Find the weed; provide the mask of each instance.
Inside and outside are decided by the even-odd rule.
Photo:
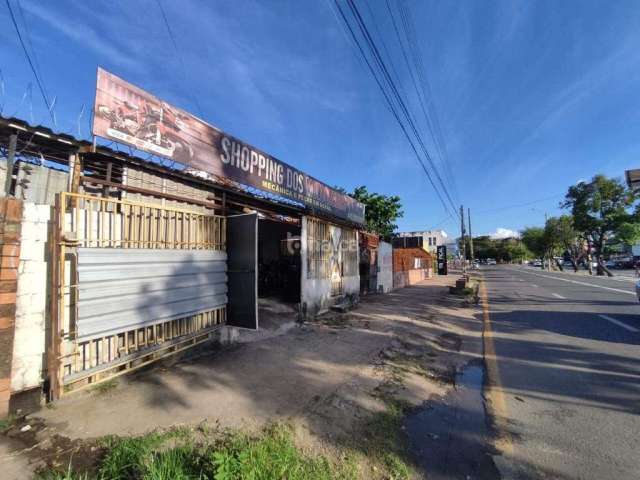
[[[50,471],[38,474],[36,477],[39,480],[90,480],[88,474],[77,474],[72,471],[71,465],[70,464],[66,471]]]
[[[110,437],[104,439],[102,444],[109,451],[99,466],[96,480],[192,480],[208,478],[219,480],[242,480],[246,479],[261,480],[285,478],[289,480],[351,480],[357,478],[357,469],[353,459],[347,458],[337,464],[333,464],[323,456],[311,456],[300,451],[294,444],[291,429],[285,425],[277,424],[267,427],[257,438],[235,432],[226,432],[220,437],[200,445],[193,441],[193,429],[181,428],[166,432],[128,438]],[[67,472],[50,471],[40,477],[44,480],[90,480],[89,476],[76,474],[69,468]],[[176,444],[167,449],[168,440],[175,440]]]
[[[139,437],[126,438],[112,437],[104,438],[103,445],[108,451],[99,469],[99,474],[100,478],[117,480],[122,479],[141,478],[144,471],[144,464],[146,459],[151,453],[153,448],[160,446],[165,437],[161,434],[154,433]]]
[[[8,417],[4,419],[0,419],[0,433],[3,432],[8,429],[15,424],[15,423],[17,419],[18,418],[13,415],[9,415]]]
[[[280,424],[267,427],[259,439],[252,439],[246,436],[238,435],[228,438],[223,448],[213,453],[212,460],[216,468],[215,478],[221,480],[238,480],[248,478],[259,480],[263,479],[284,478],[291,480],[315,479],[320,480],[356,478],[353,465],[348,463],[334,467],[324,456],[314,457],[308,456],[299,451],[293,443],[292,434],[288,427]]]
[[[95,392],[98,394],[102,395],[110,392],[116,388],[118,384],[118,380],[114,378],[97,384],[91,388],[91,391]]]

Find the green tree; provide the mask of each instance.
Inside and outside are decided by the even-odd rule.
[[[601,175],[595,175],[590,183],[582,182],[570,187],[561,206],[571,211],[574,227],[587,242],[589,253],[593,250],[598,264],[597,272],[599,276],[605,273],[612,275],[604,266],[603,255],[606,240],[617,233],[624,224],[633,223],[637,215],[629,212],[636,199],[636,195],[619,180]]]
[[[523,243],[527,248],[530,251],[535,255],[541,258],[545,255],[545,248],[544,229],[540,227],[526,227],[521,233],[521,239]]]
[[[573,228],[573,219],[569,216],[563,216],[561,217],[552,217],[546,220],[544,230],[544,237],[543,241],[545,249],[545,254],[551,264],[558,255],[564,254],[568,246],[574,241],[576,234]],[[556,261],[558,267],[562,270],[562,265]]]
[[[640,241],[640,222],[634,222],[625,222],[620,225],[616,233],[616,235],[619,240],[627,245],[634,245]]]
[[[399,196],[389,196],[377,193],[369,192],[365,186],[361,186],[356,188],[350,196],[359,201],[365,205],[365,219],[367,230],[376,233],[381,236],[384,240],[389,241],[394,231],[397,227],[396,222],[404,214]]]
[[[515,242],[511,242],[506,245],[504,249],[504,259],[510,261],[515,261],[522,262],[522,261],[533,257],[533,254],[529,251],[527,247],[519,241]]]
[[[562,216],[549,218],[545,224],[545,228],[548,242],[550,242],[555,250],[554,254],[568,254],[573,265],[574,271],[578,270],[578,262],[583,252],[583,239],[574,227],[574,220],[572,216],[568,215],[560,215]],[[561,264],[558,268],[562,269]]]

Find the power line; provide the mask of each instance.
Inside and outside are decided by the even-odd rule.
[[[33,62],[26,47],[25,43],[20,32],[14,13],[9,0],[6,0],[6,4],[8,8],[12,22],[15,28],[18,38],[30,67],[35,78],[41,94],[53,122],[56,124],[55,117],[52,111],[44,88],[40,78],[36,70]]]
[[[172,31],[167,17],[164,9],[162,5],[161,0],[155,0],[160,10],[163,20],[172,43],[174,48],[175,53],[179,60],[184,78],[187,79],[185,65],[183,57],[180,52],[176,41]],[[201,118],[204,118],[203,112],[201,107],[195,95],[194,96],[192,92],[189,88],[188,91],[192,101],[198,110],[198,113]]]
[[[529,206],[538,203],[546,201],[565,196],[565,192],[560,194],[557,194],[547,197],[542,198],[528,202],[518,204],[514,204],[495,208],[491,209],[477,211],[476,214],[497,212],[509,209]]]
[[[398,0],[398,6],[408,44],[409,44],[417,74],[420,80],[420,85],[423,92],[423,97],[427,102],[427,113],[431,112],[433,115],[428,115],[429,127],[433,137],[444,168],[445,177],[448,177],[449,185],[452,189],[455,197],[459,200],[459,194],[454,174],[451,169],[449,157],[439,119],[436,106],[434,102],[429,81],[427,76],[422,53],[417,37],[414,24],[409,6],[402,0]],[[435,131],[435,135],[433,135],[432,124]],[[429,104],[433,106],[429,110]]]
[[[344,24],[350,34],[353,41],[359,51],[369,70],[381,91],[382,94],[386,101],[393,116],[397,122],[410,145],[413,151],[425,172],[430,183],[436,192],[445,210],[448,211],[448,207],[434,183],[428,171],[425,167],[413,142],[404,125],[400,119],[395,107],[388,94],[377,75],[374,68],[371,64],[364,51],[362,46],[354,32],[343,11],[337,0],[334,0],[335,4]]]
[[[46,87],[46,83],[42,74],[42,70],[39,61],[37,53],[33,45],[29,25],[26,19],[20,0],[16,0],[18,8],[19,15],[22,21],[26,35],[27,42],[28,46],[32,53],[34,61],[35,66],[39,76],[43,79],[43,87],[47,98],[49,98],[49,94]]]
[[[424,89],[419,89],[417,80],[411,67],[395,18],[389,0],[386,0],[386,4],[396,36],[401,51],[415,91],[427,126],[436,145],[436,149],[439,149],[434,133],[431,120],[424,103]],[[410,44],[408,35],[405,28],[405,35],[408,44]],[[415,60],[414,62],[414,69],[415,67]],[[442,161],[442,156],[440,153],[441,159]]]
[[[429,181],[444,207],[445,211],[452,212],[457,215],[455,206],[446,187],[443,182],[413,121],[410,113],[373,39],[355,3],[351,0],[347,0],[348,5],[371,55],[380,73],[378,74],[365,53],[362,45],[355,33],[343,10],[338,1],[334,0],[345,26],[349,31],[360,52],[391,110],[394,117],[401,128]],[[430,173],[423,161],[405,125],[400,118],[401,113],[415,137],[423,153],[429,162],[442,190],[449,201],[448,206]],[[388,85],[390,92],[385,88],[379,75]],[[397,102],[397,108],[393,101]]]
[[[411,115],[390,74],[374,41],[369,32],[365,22],[359,12],[354,0],[347,0],[349,5],[361,31],[381,69],[406,119],[414,134],[442,189],[455,212],[456,207],[446,187],[434,162],[425,145],[423,140],[416,127]]]

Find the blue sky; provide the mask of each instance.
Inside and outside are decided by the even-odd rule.
[[[205,120],[328,183],[350,189],[363,184],[373,191],[401,196],[406,216],[398,224],[403,231],[438,226],[454,234],[460,226],[443,209],[373,82],[326,0],[284,1],[162,1],[187,70],[182,71],[155,1],[11,1],[24,34],[28,36],[49,96],[56,99],[57,130],[78,135],[78,116],[85,105],[79,124],[81,136],[88,137],[97,65],[195,114],[200,114],[192,99],[197,96]],[[454,199],[472,208],[474,235],[542,223],[545,212],[556,215],[560,199],[569,185],[598,173],[621,177],[626,169],[640,166],[640,4],[636,1],[426,1],[408,0],[432,93],[432,105],[439,118],[458,192]],[[4,114],[52,126],[12,26],[5,3],[0,4],[0,66],[3,80],[0,95]],[[404,89],[411,93],[412,86],[383,0],[357,1],[378,43],[384,41]]]

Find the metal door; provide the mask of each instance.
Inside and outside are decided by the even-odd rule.
[[[228,310],[227,325],[253,329],[258,329],[258,283],[257,279],[258,241],[258,217],[256,213],[227,216],[226,226],[227,230],[227,242]]]

